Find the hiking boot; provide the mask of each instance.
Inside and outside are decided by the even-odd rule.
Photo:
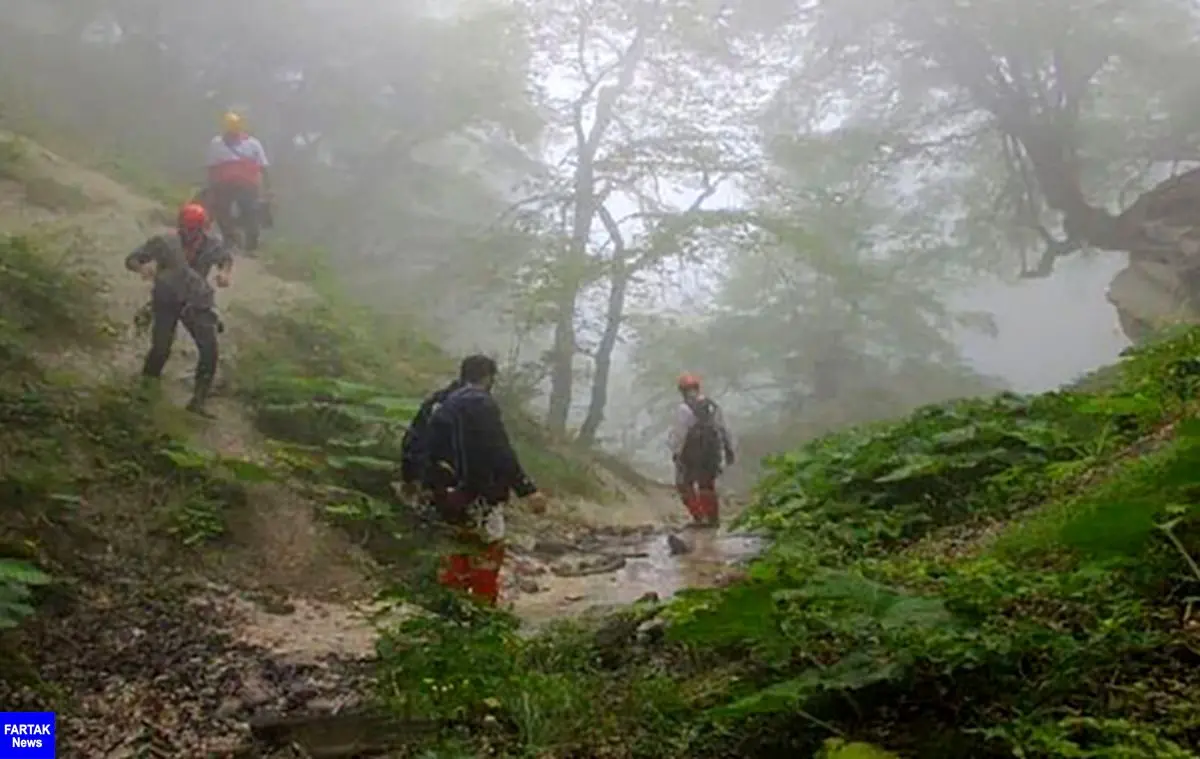
[[[215,415],[207,409],[207,402],[210,394],[212,382],[212,378],[207,378],[201,379],[197,378],[193,391],[193,395],[191,401],[186,405],[186,410],[194,414],[210,419],[216,419]]]

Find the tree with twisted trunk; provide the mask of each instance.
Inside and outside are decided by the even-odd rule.
[[[1164,321],[1200,319],[1194,300],[1200,293],[1200,170],[1186,164],[1200,159],[1200,87],[1186,74],[1199,62],[1200,10],[1183,0],[1058,0],[1052,3],[1004,0],[814,0],[774,7],[751,3],[729,23],[742,38],[789,59],[789,73],[772,106],[767,125],[777,134],[836,132],[854,140],[875,139],[875,157],[861,169],[892,176],[895,191],[928,217],[931,233],[945,235],[971,253],[970,264],[995,267],[997,250],[1019,250],[1021,277],[1045,277],[1064,256],[1090,250],[1127,252],[1129,266],[1114,279],[1108,297],[1117,306],[1125,332],[1135,341]]]

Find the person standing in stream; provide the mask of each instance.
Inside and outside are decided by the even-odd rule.
[[[499,577],[505,554],[505,525],[503,507],[513,491],[519,497],[528,499],[536,514],[545,511],[545,498],[525,473],[510,442],[499,406],[490,392],[499,370],[495,361],[485,355],[472,355],[462,360],[459,379],[461,386],[447,394],[432,412],[424,438],[426,464],[422,469],[422,479],[441,520],[452,530],[452,548],[444,558],[437,582],[445,587],[465,591],[487,605],[496,605],[499,598]]]
[[[202,205],[190,203],[180,208],[174,233],[156,235],[126,257],[126,268],[153,282],[150,307],[151,321],[151,344],[142,369],[143,382],[154,383],[159,381],[173,345],[178,324],[182,323],[196,344],[198,352],[193,395],[186,409],[194,413],[211,418],[206,406],[218,363],[218,334],[221,327],[215,308],[215,292],[207,277],[216,268],[215,284],[223,289],[231,284],[233,260],[220,239],[210,233],[210,219]]]
[[[725,423],[719,405],[702,394],[699,379],[692,374],[682,374],[676,383],[682,400],[667,438],[674,466],[676,489],[695,524],[703,526],[715,526],[719,524],[719,501],[715,484],[723,468],[734,464],[735,456],[732,437]]]
[[[231,112],[224,115],[223,132],[212,139],[207,152],[207,185],[203,193],[204,203],[211,211],[226,241],[238,244],[247,253],[258,249],[260,229],[265,217],[269,219],[269,164],[265,150],[260,141],[246,131],[242,116]],[[244,233],[244,239],[237,234],[239,225]]]

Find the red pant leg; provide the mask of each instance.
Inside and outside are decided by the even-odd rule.
[[[719,519],[719,500],[715,486],[715,476],[704,476],[697,481],[696,495],[697,509],[702,519],[714,522]]]
[[[486,546],[480,553],[473,556],[473,565],[471,574],[470,591],[476,597],[490,605],[495,605],[499,602],[500,584],[500,575],[505,555],[505,546],[503,542],[497,541]]]
[[[438,581],[442,586],[456,590],[469,590],[471,582],[471,558],[470,554],[456,553],[443,557],[441,570],[438,576]]]

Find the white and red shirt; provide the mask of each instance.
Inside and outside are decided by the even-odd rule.
[[[262,182],[263,169],[269,165],[265,151],[261,143],[255,137],[245,134],[235,136],[218,135],[212,139],[208,149],[206,163],[209,182],[213,184],[229,184],[258,187]]]

